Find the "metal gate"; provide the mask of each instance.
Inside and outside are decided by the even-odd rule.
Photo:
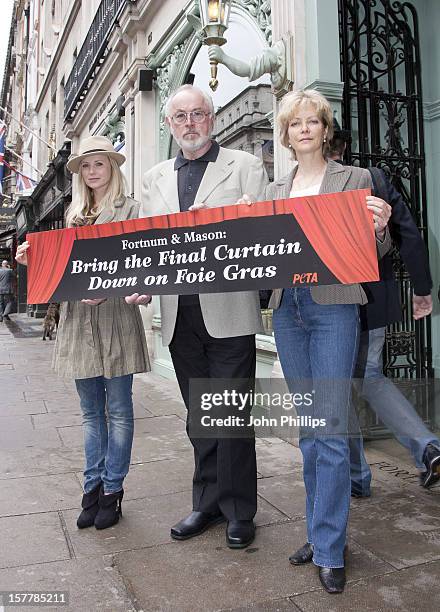
[[[347,163],[364,167],[376,166],[384,170],[403,197],[427,244],[426,192],[421,71],[417,16],[415,8],[410,3],[391,0],[339,0],[340,47],[342,79],[345,85],[342,112],[343,127],[352,131],[352,141],[347,150]],[[430,405],[430,380],[433,375],[430,318],[415,323],[412,317],[411,290],[409,277],[396,251],[393,255],[396,278],[400,281],[403,321],[388,328],[384,353],[384,370],[387,376],[399,380],[399,386],[408,387],[409,398],[428,425],[433,421],[433,409]],[[370,420],[366,433],[377,436],[386,432],[379,422]]]

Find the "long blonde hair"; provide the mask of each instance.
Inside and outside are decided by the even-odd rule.
[[[126,182],[118,164],[115,160],[108,156],[111,168],[111,175],[108,189],[100,203],[99,209],[92,212],[95,203],[92,189],[86,185],[81,172],[81,165],[77,177],[77,194],[75,200],[73,200],[66,211],[65,221],[66,227],[82,225],[89,223],[93,220],[106,208],[111,206],[116,201],[125,197],[127,190]]]

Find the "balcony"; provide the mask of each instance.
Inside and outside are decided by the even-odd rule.
[[[104,61],[108,50],[108,40],[123,9],[131,0],[102,0],[96,13],[90,28],[76,59],[72,70],[65,86],[64,99],[64,120],[67,121],[72,119],[86,95],[98,70]]]

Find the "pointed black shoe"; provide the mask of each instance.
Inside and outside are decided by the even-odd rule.
[[[423,456],[423,462],[426,467],[426,471],[421,474],[421,483],[423,487],[428,488],[440,479],[440,448],[436,445],[429,443],[426,447]]]
[[[313,545],[307,542],[304,546],[299,549],[289,557],[289,562],[293,565],[300,565],[308,563],[312,561],[314,552]],[[345,563],[348,552],[348,546],[345,544],[343,554]]]
[[[215,514],[196,511],[192,511],[189,515],[172,527],[170,533],[171,537],[176,540],[185,540],[200,535],[210,527],[222,522],[225,520],[224,516],[220,513]]]
[[[233,520],[228,522],[228,525],[226,531],[226,539],[228,547],[232,549],[238,549],[245,548],[251,544],[255,537],[255,523],[251,520]]]
[[[329,568],[318,566],[319,578],[321,583],[324,588],[328,593],[333,594],[342,593],[344,589],[346,581],[345,568]]]
[[[304,546],[299,549],[289,557],[289,562],[293,565],[300,565],[308,563],[312,561],[313,555],[313,545],[307,542]]]
[[[115,493],[105,495],[102,487],[99,494],[99,509],[94,522],[95,528],[99,530],[108,528],[118,523],[119,519],[122,515],[121,505],[124,492],[123,488],[122,490]]]
[[[99,508],[98,502],[100,489],[101,489],[102,483],[100,482],[93,490],[88,493],[83,495],[81,505],[83,509],[79,516],[77,520],[77,525],[79,529],[90,527],[94,525],[95,518],[98,512]]]

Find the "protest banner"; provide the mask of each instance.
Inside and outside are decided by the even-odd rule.
[[[370,190],[358,190],[340,193],[255,203],[251,206],[237,205],[123,221],[28,234],[28,304],[138,294],[186,294],[237,291],[326,284],[346,284],[379,280],[372,213],[367,209],[365,199]]]

